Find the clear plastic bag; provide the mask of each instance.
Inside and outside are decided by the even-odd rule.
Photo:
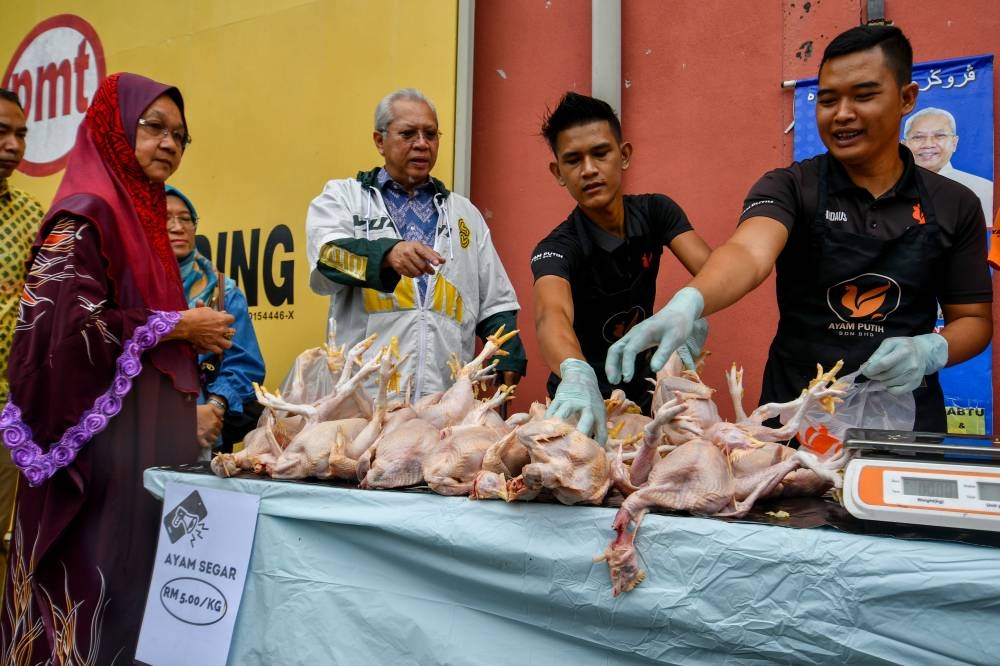
[[[332,392],[335,383],[335,379],[328,363],[328,356],[324,348],[319,347],[306,350],[297,356],[279,388],[282,397],[287,401],[300,404],[310,404],[328,395]]]
[[[855,382],[861,372],[855,372],[836,380],[847,385],[846,392],[831,415],[816,404],[805,413],[802,426],[797,435],[800,447],[821,456],[837,453],[841,449],[846,430],[853,427],[891,430],[912,431],[915,420],[915,405],[912,393],[897,395],[890,394],[884,383],[876,381]]]
[[[327,322],[327,347],[316,347],[305,350],[296,357],[280,385],[279,390],[283,398],[289,402],[301,404],[313,403],[330,394],[334,388],[339,371],[334,371],[330,364],[330,356],[327,352],[328,349],[336,349],[336,320],[331,316]]]

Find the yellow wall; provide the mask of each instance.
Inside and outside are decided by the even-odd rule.
[[[381,163],[371,139],[374,106],[383,95],[402,86],[418,87],[435,102],[445,139],[434,174],[448,185],[452,182],[453,160],[457,0],[378,0],[200,0],[122,3],[115,1],[59,2],[40,0],[5,6],[0,27],[0,72],[6,68],[20,42],[40,21],[57,14],[77,14],[94,27],[104,48],[107,73],[130,70],[179,87],[184,94],[190,131],[194,141],[171,182],[190,196],[202,219],[198,228],[216,250],[219,233],[229,236],[226,270],[249,293],[254,289],[231,270],[233,231],[242,230],[249,254],[252,230],[259,230],[258,270],[250,278],[257,281],[258,303],[251,311],[264,350],[270,384],[280,383],[294,356],[324,341],[327,300],[309,291],[304,239],[304,222],[307,205],[329,179],[347,177]],[[40,179],[16,173],[11,182],[49,204],[62,173]],[[271,306],[264,292],[264,279],[284,283],[283,269],[294,273],[294,302]],[[293,252],[279,245],[269,265],[264,262],[264,244],[277,225],[287,225],[295,242]],[[284,320],[265,318],[283,313]]]

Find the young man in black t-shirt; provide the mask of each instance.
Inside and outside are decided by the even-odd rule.
[[[532,256],[536,330],[544,359],[552,370],[547,389],[553,400],[546,414],[576,420],[578,429],[603,443],[606,438],[606,413],[603,401],[615,386],[606,379],[603,367],[608,347],[653,312],[656,279],[664,246],[668,248],[692,275],[701,267],[711,250],[693,230],[683,210],[671,199],[661,194],[623,195],[622,177],[632,155],[632,144],[622,141],[621,123],[607,102],[570,92],[546,118],[542,131],[556,157],[549,169],[560,185],[565,187],[578,204],[569,217],[538,244]],[[647,366],[620,387],[648,412],[651,388],[646,378],[652,376]],[[708,329],[703,320],[697,335],[691,336],[690,349],[682,355],[689,363],[699,355]]]
[[[946,431],[944,400],[936,371],[978,355],[992,338],[992,287],[987,265],[985,221],[977,196],[965,186],[915,165],[911,152],[899,143],[901,121],[916,105],[918,86],[912,80],[912,48],[897,26],[859,26],[837,36],[826,49],[820,66],[816,109],[817,127],[828,153],[766,174],[749,192],[735,235],[714,251],[702,271],[661,310],[609,349],[606,371],[610,379],[631,378],[635,356],[657,346],[651,365],[655,370],[684,339],[696,319],[729,306],[757,286],[776,268],[776,289],[780,319],[764,373],[761,402],[782,402],[794,399],[814,375],[817,362],[827,368],[844,359],[844,374],[859,369],[865,377],[883,382],[894,395],[912,394],[917,414],[914,430]],[[934,332],[938,303],[946,326]]]

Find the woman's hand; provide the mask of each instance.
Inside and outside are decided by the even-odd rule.
[[[231,340],[236,330],[230,327],[235,318],[228,313],[205,307],[197,307],[192,309],[180,312],[181,319],[170,334],[164,339],[182,339],[191,343],[197,353],[219,353],[232,346]]]
[[[222,417],[219,410],[212,405],[209,404],[197,405],[196,411],[197,415],[197,437],[199,445],[203,448],[210,449],[212,448],[220,435],[223,423]]]

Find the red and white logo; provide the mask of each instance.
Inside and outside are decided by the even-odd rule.
[[[106,76],[103,48],[94,28],[79,16],[64,14],[46,19],[33,28],[18,46],[2,80],[2,86],[18,94],[24,108],[29,131],[26,153],[18,169],[31,176],[48,176],[64,168],[70,150],[74,143],[77,129],[99,84]]]

